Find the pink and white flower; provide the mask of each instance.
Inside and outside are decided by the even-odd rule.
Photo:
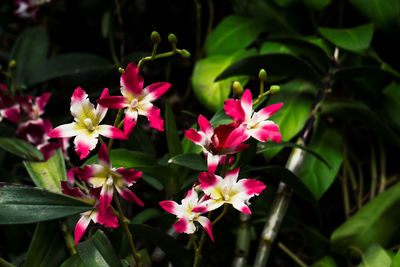
[[[280,142],[282,138],[279,132],[279,127],[272,121],[266,120],[282,107],[283,103],[274,104],[266,107],[257,112],[253,111],[253,103],[251,93],[247,88],[243,94],[241,100],[237,100],[231,99],[225,100],[224,105],[225,113],[229,116],[235,121],[241,124],[245,129],[244,133],[248,138],[252,137],[262,142],[267,142],[269,139],[275,142]]]
[[[75,136],[74,142],[75,146],[75,150],[81,159],[85,158],[89,153],[92,150],[97,146],[99,135],[115,139],[128,139],[127,134],[115,127],[108,125],[100,125],[100,123],[106,115],[107,108],[99,104],[95,109],[93,104],[89,101],[88,96],[79,86],[74,92],[71,98],[71,107],[70,109],[75,121],[71,123],[58,126],[49,133],[49,137],[55,138],[66,137],[71,137]],[[102,93],[101,98],[108,96],[108,89],[104,89]],[[129,128],[129,125],[125,126]]]
[[[150,123],[150,126],[163,132],[164,128],[163,124],[164,122],[160,114],[160,110],[151,103],[159,98],[170,88],[171,84],[164,82],[160,82],[152,84],[143,89],[143,79],[139,74],[139,69],[134,63],[130,63],[127,67],[125,71],[121,76],[120,82],[121,88],[120,88],[122,96],[107,96],[99,100],[99,103],[104,106],[109,108],[116,109],[126,108],[125,112],[127,120],[136,121],[139,115],[143,115],[147,117]]]
[[[39,5],[44,4],[42,3],[50,2],[50,0],[14,0],[14,4],[18,5],[18,9],[14,12],[15,15],[21,18],[26,18],[31,17],[35,19],[37,15],[37,13],[39,9]]]
[[[200,223],[204,228],[212,240],[214,241],[212,234],[212,223],[208,218],[204,216],[200,216],[201,212],[192,212],[193,208],[203,201],[209,197],[205,196],[199,200],[198,195],[194,188],[192,189],[188,191],[186,196],[181,202],[181,204],[179,204],[174,201],[163,201],[159,202],[160,206],[167,211],[177,216],[178,221],[173,225],[177,232],[182,233],[192,234],[196,231],[196,227],[194,221]]]
[[[37,120],[44,113],[44,109],[48,102],[51,95],[51,94],[46,92],[42,94],[42,95],[38,97],[26,96],[20,96],[16,99],[19,104],[21,109],[27,116],[29,120]]]
[[[0,122],[5,118],[12,122],[17,123],[20,121],[20,109],[18,103],[15,102],[8,94],[8,90],[6,86],[2,84],[0,84]]]
[[[246,144],[242,144],[247,138],[244,132],[245,131],[244,127],[237,127],[240,125],[233,123],[219,126],[213,129],[209,121],[204,117],[201,114],[198,119],[198,123],[201,131],[197,131],[193,129],[186,130],[185,133],[186,138],[201,146],[207,158],[208,172],[214,173],[222,157],[227,155],[237,153],[249,146]]]
[[[192,211],[195,212],[205,212],[217,209],[225,203],[232,204],[235,209],[245,213],[252,214],[248,206],[250,198],[261,193],[266,187],[263,183],[254,179],[241,179],[237,181],[239,171],[239,167],[227,173],[227,175],[223,178],[217,175],[211,173],[203,172],[199,174],[200,185],[205,194],[209,196],[209,199],[196,206]]]
[[[107,227],[118,227],[118,221],[117,217],[113,212],[111,206],[102,212],[101,213],[98,207],[99,203],[100,188],[91,188],[88,195],[84,194],[79,188],[70,188],[67,181],[61,181],[62,192],[67,195],[80,199],[93,205],[94,208],[85,212],[81,213],[81,217],[77,223],[75,229],[75,243],[77,244],[80,240],[87,228],[91,220],[92,222],[102,224]]]
[[[99,150],[98,157],[99,164],[85,165],[84,168],[75,168],[74,171],[75,175],[82,180],[89,183],[93,188],[101,188],[99,203],[99,209],[104,212],[109,206],[112,200],[114,189],[114,187],[123,198],[140,206],[144,205],[142,201],[131,191],[127,188],[138,180],[141,176],[142,172],[132,169],[128,169],[120,168],[116,169],[112,167],[107,150],[107,147],[104,143]]]

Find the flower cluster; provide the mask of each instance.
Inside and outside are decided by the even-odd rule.
[[[268,106],[257,112],[253,111],[253,103],[250,90],[246,90],[243,94],[241,99],[229,99],[224,102],[224,107],[225,113],[233,119],[234,123],[227,124],[218,126],[214,129],[211,124],[204,116],[200,115],[198,119],[198,123],[200,130],[190,129],[185,131],[185,136],[196,144],[201,146],[207,160],[208,172],[203,172],[199,174],[200,188],[203,194],[200,200],[198,193],[194,190],[195,186],[190,190],[180,204],[173,201],[163,201],[159,203],[165,210],[177,216],[178,220],[173,226],[178,232],[191,234],[195,232],[196,228],[194,222],[200,223],[213,241],[212,230],[212,223],[207,217],[199,215],[215,210],[225,204],[232,204],[233,207],[241,212],[250,214],[249,203],[249,199],[254,196],[260,194],[266,187],[263,183],[254,179],[238,179],[240,168],[235,168],[225,174],[227,166],[231,164],[230,156],[248,147],[244,142],[252,137],[259,141],[265,142],[269,140],[277,142],[281,142],[281,136],[278,126],[273,122],[267,119],[282,107],[282,103]],[[215,174],[219,164],[224,164],[221,176]]]
[[[40,4],[41,5],[49,2],[52,0],[14,0],[14,3],[19,7],[14,12],[15,15],[21,18],[27,18],[32,17],[30,18],[36,19]]]

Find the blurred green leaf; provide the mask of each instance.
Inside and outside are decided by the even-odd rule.
[[[396,254],[392,262],[391,267],[400,267],[400,249],[399,249]]]
[[[377,243],[383,246],[388,245],[398,230],[398,223],[400,219],[400,209],[398,209],[400,202],[400,183],[397,183],[374,198],[361,208],[349,219],[336,229],[331,236],[331,246],[333,250],[344,253],[350,245],[358,248],[364,251],[373,242]]]
[[[15,138],[0,138],[0,147],[5,150],[16,155],[25,159],[34,161],[35,160],[43,160],[43,154],[35,147],[29,143],[21,139]]]
[[[304,4],[310,9],[318,11],[324,8],[331,3],[331,0],[304,0]]]
[[[147,209],[142,211],[136,215],[135,216],[131,221],[132,224],[142,224],[146,222],[151,219],[158,217],[164,214],[161,209],[157,208],[149,208]]]
[[[312,265],[310,266],[313,267],[338,267],[338,266],[334,259],[330,256],[326,256],[316,262]]]
[[[207,56],[217,55],[222,54],[229,54],[234,53],[245,48],[252,43],[263,30],[264,28],[262,24],[258,19],[251,18],[243,16],[236,15],[232,15],[223,19],[212,32],[207,38],[205,45],[205,49]]]
[[[389,121],[394,128],[398,131],[400,131],[400,115],[399,117],[400,111],[400,85],[396,84],[392,84],[388,86],[382,91],[383,94],[381,98],[380,105],[381,110],[382,109],[383,113]]]
[[[341,48],[355,52],[364,52],[370,45],[372,39],[373,31],[373,24],[366,24],[357,27],[345,29],[340,29],[326,28],[320,27],[318,29],[321,35],[334,44]]]
[[[342,141],[341,135],[336,130],[327,128],[320,124],[308,147],[324,158],[328,162],[331,167],[330,168],[311,154],[306,154],[299,175],[301,180],[314,195],[316,199],[320,199],[321,197],[332,184],[338,173],[343,160]]]
[[[171,262],[174,266],[179,267],[191,266],[190,258],[191,258],[189,251],[184,248],[181,243],[165,233],[155,228],[146,225],[140,224],[131,224],[128,226],[132,229],[131,231],[134,236],[142,238],[153,243],[162,249],[166,254],[166,256]]]
[[[363,260],[364,261],[357,266],[359,267],[387,267],[391,265],[392,261],[390,257],[382,247],[374,243],[370,245],[366,251],[362,256]],[[362,263],[365,262],[365,264]]]
[[[179,136],[175,119],[171,106],[168,101],[166,101],[165,112],[165,128],[167,140],[169,155],[169,157],[173,157],[179,154],[183,153],[183,152]]]
[[[236,75],[253,75],[258,73],[261,68],[266,69],[269,76],[274,76],[294,78],[299,78],[311,82],[318,87],[321,87],[321,75],[307,62],[295,56],[287,54],[266,54],[268,55],[263,55],[247,57],[232,64],[221,72],[215,79],[217,81]]]
[[[291,5],[292,4],[297,2],[297,0],[274,0],[275,4],[277,4],[279,6],[283,7],[287,7]]]
[[[45,162],[36,162],[24,161],[23,163],[31,178],[37,187],[43,188],[56,193],[61,193],[61,186],[60,181],[64,181],[67,180],[67,176],[65,164],[63,154],[59,148],[54,155],[49,159]]]
[[[395,75],[391,72],[385,70],[378,67],[370,66],[359,66],[353,67],[342,68],[333,75],[331,80],[332,84],[345,81],[351,80],[357,78],[368,80],[369,78],[380,79],[384,82],[389,82],[395,80],[400,81],[399,77]],[[377,91],[382,88],[376,88]]]
[[[50,221],[48,222],[41,222],[37,224],[36,229],[29,247],[26,258],[24,266],[29,267],[43,266],[42,267],[58,265],[68,256],[68,252],[65,246],[64,240],[59,229],[58,222],[56,221]]]
[[[91,205],[76,199],[63,195],[32,187],[13,185],[0,183],[0,224],[21,224],[32,223],[49,220],[60,218],[86,211],[91,209]]]
[[[160,191],[164,189],[164,185],[157,179],[151,176],[144,174],[141,175],[142,180],[154,188]]]
[[[247,80],[247,78],[237,76],[216,82],[215,79],[217,75],[234,62],[251,55],[255,55],[255,50],[246,51],[244,50],[239,50],[237,52],[225,55],[214,55],[197,61],[193,72],[192,81],[194,92],[199,101],[208,109],[216,112],[218,110],[222,108],[224,100],[226,100],[230,94],[231,90],[231,85],[234,81],[238,81],[244,84]],[[251,74],[258,73],[258,70]]]
[[[36,66],[34,70],[30,74],[27,80],[27,85],[30,86],[55,78],[66,76],[70,75],[79,74],[92,71],[108,71],[112,69],[112,64],[105,59],[99,56],[93,54],[81,53],[70,53],[68,54],[59,55],[51,58]]]
[[[227,115],[226,114],[223,108],[222,108],[216,112],[213,117],[209,120],[210,122],[214,129],[215,128],[219,126],[219,125],[232,123],[234,122],[232,118]]]
[[[169,160],[170,163],[172,163],[191,169],[199,171],[206,171],[207,169],[207,165],[205,160],[204,157],[198,154],[190,153],[184,153],[186,154],[181,154],[174,157]]]
[[[111,10],[106,10],[103,15],[102,20],[101,28],[102,32],[102,34],[103,38],[107,38],[110,32],[111,28],[112,19],[111,14]]]
[[[48,38],[45,28],[41,27],[34,27],[29,29],[21,35],[18,38],[13,47],[10,58],[16,61],[17,65],[14,74],[15,84],[17,88],[28,85],[28,79],[31,73],[37,71],[37,66],[46,60],[49,45]]]
[[[80,257],[85,266],[97,266],[101,267],[102,266],[107,267],[122,266],[120,261],[116,255],[110,242],[105,234],[101,230],[97,230],[96,233],[87,240],[83,242],[80,242],[77,246],[77,250]]]
[[[61,267],[86,267],[82,261],[78,254],[76,254],[71,256],[63,262],[60,266]]]

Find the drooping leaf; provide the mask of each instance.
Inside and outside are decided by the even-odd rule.
[[[167,139],[168,149],[169,153],[169,157],[173,157],[182,153],[184,153],[183,152],[179,136],[175,119],[171,106],[167,100],[166,104],[165,113],[165,128]]]
[[[240,60],[232,64],[222,72],[214,79],[217,81],[236,75],[253,75],[258,73],[261,68],[266,69],[269,76],[297,78],[312,82],[318,89],[321,85],[321,75],[307,62],[295,56],[287,54],[276,54],[271,54],[255,56],[251,56]]]
[[[92,209],[90,205],[86,203],[68,196],[50,192],[42,189],[32,187],[12,185],[8,184],[0,183],[0,224],[21,224],[32,223],[49,220],[60,218],[83,212]]]
[[[344,49],[355,52],[364,52],[370,45],[372,39],[373,31],[373,24],[366,24],[354,28],[344,29],[322,28],[323,27],[318,28],[321,35],[334,44]]]
[[[11,53],[11,59],[15,60],[17,64],[14,74],[15,84],[18,89],[23,85],[28,86],[27,80],[32,72],[36,71],[37,66],[46,60],[47,55],[48,51],[48,37],[45,28],[41,27],[35,27],[29,29],[21,35],[19,37],[15,43]]]
[[[15,138],[0,138],[0,147],[5,150],[16,155],[25,159],[34,161],[35,160],[43,160],[43,154],[35,147],[29,143],[21,139]]]
[[[63,154],[60,148],[56,153],[49,159],[45,162],[38,162],[24,161],[23,163],[31,178],[37,187],[43,188],[56,193],[61,193],[61,188],[60,181],[67,180],[67,176],[65,164]]]
[[[143,211],[142,211],[135,216],[131,221],[132,224],[142,224],[148,221],[149,220],[160,216],[164,214],[163,213],[160,208],[149,208]]]
[[[386,267],[391,265],[392,261],[391,257],[390,257],[384,249],[380,246],[378,244],[372,243],[365,252],[362,256],[363,260],[366,264],[363,263],[363,262],[358,265],[358,267],[367,267],[371,266],[378,267]]]
[[[131,231],[134,236],[142,238],[148,241],[153,243],[159,247],[166,253],[166,257],[170,260],[173,265],[179,267],[191,266],[190,257],[189,251],[184,248],[181,243],[165,233],[153,227],[141,224],[130,224]]]
[[[60,232],[58,222],[56,221],[50,221],[48,222],[41,222],[37,224],[36,229],[29,247],[26,258],[25,262],[24,267],[39,266],[47,266],[58,265],[66,258],[68,254],[63,237]]]
[[[394,258],[393,259],[391,266],[392,267],[399,267],[400,265],[400,250],[399,248]]]
[[[67,54],[59,55],[51,58],[36,66],[34,70],[30,74],[27,80],[27,85],[31,86],[51,79],[70,75],[79,74],[91,71],[108,71],[112,69],[112,64],[105,59],[99,56],[93,54],[81,53],[71,53]]]
[[[188,168],[199,171],[206,171],[207,169],[207,165],[205,159],[201,155],[192,153],[184,153],[186,154],[181,154],[174,157],[169,160],[170,163],[172,163]]]
[[[323,157],[328,162],[331,167],[330,168],[325,164],[310,154],[306,154],[299,175],[301,180],[308,188],[312,192],[316,199],[318,199],[323,195],[333,182],[337,175],[343,160],[342,141],[341,135],[337,133],[334,129],[330,129],[320,125],[312,139],[310,144],[308,147]]]
[[[234,53],[223,55],[214,55],[197,61],[193,72],[192,83],[195,95],[202,104],[208,109],[216,112],[218,110],[223,107],[223,102],[227,99],[231,91],[231,85],[234,81],[238,81],[244,84],[247,80],[247,78],[237,76],[216,82],[215,79],[217,75],[234,62],[251,55],[255,55],[255,50],[246,51],[244,50],[240,50]],[[251,74],[258,73],[258,69],[257,72]]]
[[[64,261],[60,266],[61,267],[72,267],[70,266],[77,267],[86,267],[82,261],[78,254],[74,254]]]
[[[331,2],[331,0],[304,0],[304,4],[309,8],[318,11],[324,8],[330,4]]]
[[[122,266],[121,262],[116,255],[110,242],[106,235],[99,228],[96,233],[87,240],[83,242],[80,242],[77,246],[77,250],[80,257],[85,266],[91,266],[118,267]]]
[[[235,53],[236,51],[244,49],[254,41],[264,28],[260,20],[243,16],[236,15],[232,15],[223,19],[212,32],[207,38],[205,45],[205,49],[207,56]]]
[[[384,247],[388,245],[394,235],[398,230],[398,223],[400,219],[400,211],[398,208],[400,204],[400,183],[397,183],[374,198],[361,208],[349,219],[335,230],[331,236],[331,246],[333,250],[344,253],[349,246],[354,246],[364,251],[373,242],[377,243]]]

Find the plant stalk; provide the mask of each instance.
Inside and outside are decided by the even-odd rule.
[[[236,242],[235,257],[232,264],[232,267],[242,267],[246,266],[247,262],[247,260],[250,244],[250,223],[251,215],[249,214],[244,213],[240,213],[240,224],[238,230]]]
[[[300,266],[303,267],[307,267],[307,264],[306,264],[299,258],[288,248],[282,243],[280,242],[278,242],[278,247],[290,257]]]

